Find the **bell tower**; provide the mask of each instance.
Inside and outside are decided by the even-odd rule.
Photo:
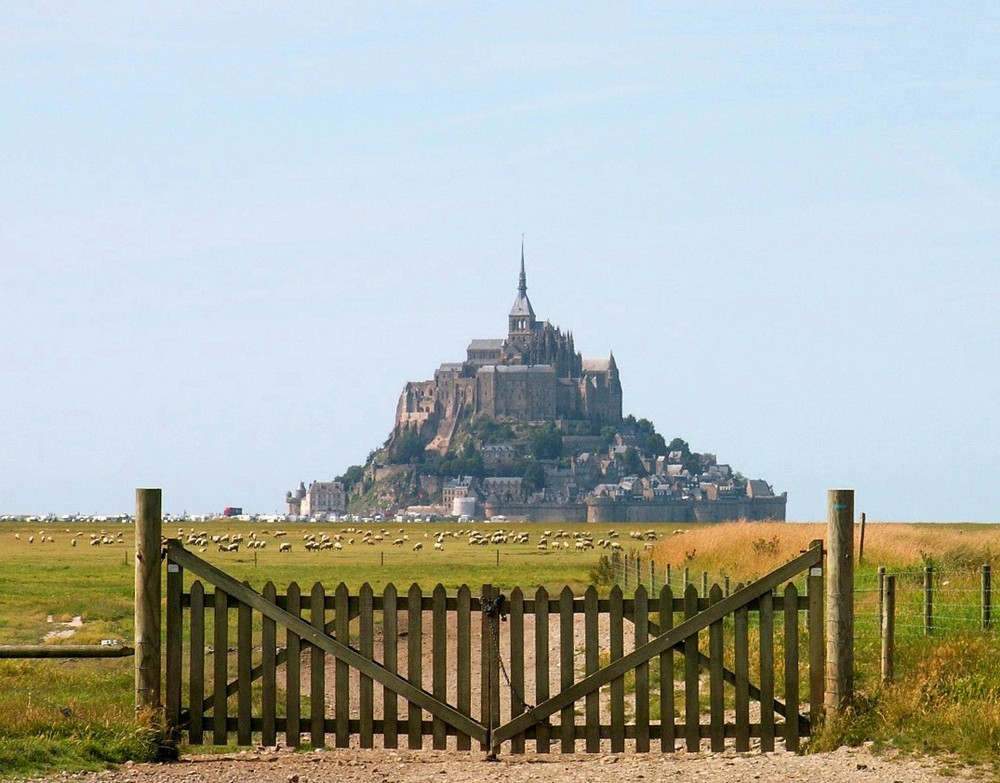
[[[512,344],[526,345],[534,330],[536,317],[526,292],[527,288],[525,271],[523,238],[522,237],[521,263],[518,290],[518,294],[512,307],[509,316],[508,342]]]

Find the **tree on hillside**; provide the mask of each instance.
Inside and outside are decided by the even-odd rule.
[[[700,474],[701,470],[701,465],[697,455],[691,452],[688,443],[679,437],[675,437],[670,443],[668,447],[670,451],[677,451],[681,452],[681,463],[684,468],[692,476]]]
[[[423,462],[425,457],[425,450],[428,442],[416,429],[407,429],[396,438],[392,447],[392,462],[399,464],[407,464]]]
[[[630,446],[625,450],[623,459],[624,465],[624,469],[627,475],[632,475],[641,477],[647,475],[645,468],[639,457],[638,451],[634,447]]]
[[[646,439],[646,448],[647,452],[654,456],[666,455],[669,450],[663,436],[658,433],[654,432]]]
[[[549,421],[534,431],[531,437],[531,449],[533,456],[537,459],[558,459],[562,453],[562,436],[559,430],[553,422]]]
[[[351,465],[342,476],[336,477],[336,480],[341,482],[344,486],[345,491],[349,491],[352,487],[363,480],[364,474],[364,467],[360,465]]]
[[[545,472],[541,463],[534,459],[529,458],[525,463],[525,467],[523,475],[523,486],[526,494],[528,494],[539,491],[545,487]]]

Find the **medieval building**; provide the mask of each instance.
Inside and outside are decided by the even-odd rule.
[[[444,363],[435,372],[433,380],[406,383],[398,403],[393,436],[409,428],[415,428],[430,439],[430,447],[443,453],[447,450],[459,418],[463,415],[486,415],[501,421],[529,422],[559,420],[583,420],[616,424],[622,420],[622,387],[613,354],[606,359],[585,359],[575,350],[573,335],[537,318],[528,296],[522,246],[521,264],[517,295],[508,317],[507,338],[471,340],[464,362]]]

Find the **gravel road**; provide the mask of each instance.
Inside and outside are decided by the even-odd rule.
[[[758,783],[762,781],[799,781],[813,783],[953,783],[957,772],[936,759],[891,758],[874,755],[865,749],[843,748],[834,752],[801,756],[783,752],[750,755],[724,754],[594,754],[502,756],[498,762],[486,762],[482,753],[460,753],[449,751],[398,751],[346,749],[299,753],[266,749],[219,756],[189,756],[170,764],[128,764],[116,770],[84,774],[62,774],[46,780],[62,783],[194,783],[205,780],[214,783],[469,783],[488,780],[494,783],[618,783],[625,781],[660,781],[712,783]]]

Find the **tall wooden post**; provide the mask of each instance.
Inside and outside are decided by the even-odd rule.
[[[853,603],[854,569],[854,490],[828,490],[828,518],[827,647],[825,704],[828,714],[841,713],[853,701],[854,635],[854,607]]]
[[[161,561],[160,557],[162,532],[162,489],[141,488],[136,490],[135,551],[135,591],[134,612],[135,634],[135,711],[159,710],[161,706]]]

